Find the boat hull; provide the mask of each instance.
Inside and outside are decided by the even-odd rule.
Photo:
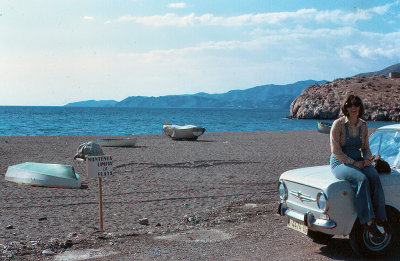
[[[331,124],[323,122],[319,122],[318,120],[317,124],[317,128],[318,132],[322,133],[329,134],[331,129]]]
[[[109,139],[99,139],[96,141],[100,146],[109,147],[134,147],[136,144],[136,138],[113,138]]]
[[[163,126],[163,130],[165,134],[175,140],[195,140],[205,132],[205,128],[192,125],[185,125],[181,126],[177,125],[164,124]]]
[[[81,183],[79,175],[75,172],[73,166],[69,165],[55,164],[37,163],[28,162],[12,166],[9,166],[5,175],[5,180],[8,181],[21,184],[27,184],[35,186],[53,187],[72,188],[81,188]]]

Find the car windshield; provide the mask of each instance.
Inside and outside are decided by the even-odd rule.
[[[370,142],[370,148],[373,155],[379,155],[393,167],[400,168],[400,131],[396,130],[376,130],[371,136],[369,140]]]

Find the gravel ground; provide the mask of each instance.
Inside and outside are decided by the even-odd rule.
[[[347,237],[335,237],[327,246],[314,243],[305,236],[286,227],[287,219],[276,214],[279,200],[277,194],[277,180],[282,172],[290,169],[329,164],[329,136],[315,131],[300,131],[266,132],[205,133],[198,141],[174,141],[163,135],[137,135],[137,145],[131,148],[103,147],[105,154],[113,156],[113,176],[102,179],[103,193],[104,232],[99,230],[98,180],[86,178],[84,165],[72,159],[80,143],[107,137],[62,136],[58,137],[0,137],[0,211],[0,260],[228,260],[358,260],[350,248]],[[80,175],[83,186],[79,189],[44,188],[5,182],[4,177],[8,166],[28,162],[71,164]],[[400,251],[395,250],[387,259],[398,259]]]

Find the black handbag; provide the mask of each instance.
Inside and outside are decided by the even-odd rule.
[[[379,156],[374,156],[373,159],[373,164],[379,174],[387,174],[391,173],[391,169],[389,163],[384,160]]]

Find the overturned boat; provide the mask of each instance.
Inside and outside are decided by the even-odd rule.
[[[112,138],[102,139],[98,139],[97,142],[100,146],[109,147],[134,147],[136,143],[136,137],[133,137],[129,138]]]
[[[331,129],[332,124],[327,122],[323,122],[317,121],[317,128],[318,132],[322,133],[329,134]]]
[[[163,124],[163,130],[166,135],[170,137],[174,140],[197,140],[199,136],[200,136],[205,132],[205,128],[192,125],[182,125],[184,126],[168,124]]]
[[[81,183],[80,178],[71,165],[53,164],[43,163],[25,162],[17,165],[9,166],[7,171],[5,175],[5,180],[8,181],[23,184],[27,184],[37,186],[51,187],[74,188],[81,188]]]

